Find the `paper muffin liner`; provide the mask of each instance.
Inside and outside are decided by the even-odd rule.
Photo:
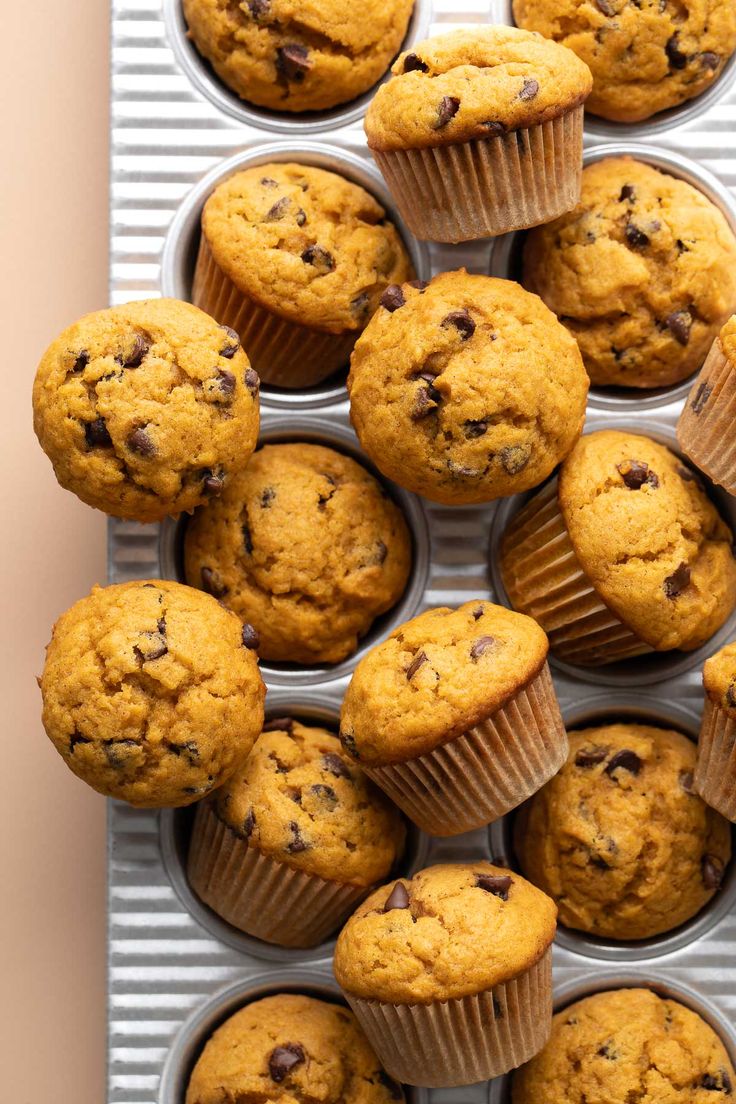
[[[407,816],[424,831],[435,836],[451,836],[489,824],[516,807],[542,787],[564,764],[568,751],[568,741],[548,666],[545,662],[541,671],[490,717],[454,739],[424,755],[399,763],[363,769]]]
[[[572,209],[579,200],[581,189],[583,134],[583,105],[546,122],[498,136],[436,147],[387,151],[372,151],[403,219],[417,238],[451,243],[489,237],[547,222]]]
[[[706,696],[705,704],[698,744],[696,766],[694,773],[694,787],[706,803],[730,821],[736,824],[736,721],[723,709]]]
[[[217,816],[210,803],[198,805],[191,838],[187,874],[191,887],[204,903],[234,927],[256,938],[285,947],[306,948],[322,943],[335,932],[372,889],[328,880],[290,867],[265,855],[242,839]]]
[[[736,494],[736,435],[733,428],[736,423],[736,370],[725,354],[720,339],[716,339],[690,393],[677,425],[677,436],[681,447],[694,464],[714,482],[722,486],[732,495]]]
[[[402,1083],[432,1088],[453,1087],[484,1081],[503,1074],[529,1060],[542,1049],[550,1036],[552,1011],[552,955],[550,947],[538,962],[512,980],[475,995],[427,1004],[398,1004],[358,998],[345,991],[345,995],[382,1065],[390,1076]]]
[[[262,382],[285,388],[301,388],[317,384],[347,365],[354,345],[361,331],[356,330],[338,334],[327,333],[289,321],[264,307],[242,293],[216,263],[204,233],[201,237],[193,284],[192,302],[222,324],[230,327],[239,334],[243,348]]]
[[[534,618],[546,632],[555,655],[572,664],[584,666],[597,666],[652,652],[652,648],[643,641],[606,606],[583,570],[571,541],[558,502],[555,478],[511,521],[504,536],[501,557],[501,570],[506,590],[513,608]]]

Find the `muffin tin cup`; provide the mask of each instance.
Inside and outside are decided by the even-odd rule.
[[[736,721],[722,708],[706,697],[698,748],[698,755],[694,779],[695,788],[703,800],[731,822],[736,823]]]
[[[437,147],[372,152],[410,230],[420,239],[451,243],[485,238],[546,222],[573,208],[579,199],[581,186],[583,106],[577,107],[545,123],[499,136]]]
[[[453,1087],[472,1084],[498,1076],[524,1063],[544,1046],[550,1034],[552,1001],[552,956],[549,948],[537,962],[517,977],[483,992],[459,998],[422,1004],[404,1004],[362,999],[345,992],[345,996],[385,1069],[394,1078],[407,1084],[419,1084],[430,1088]]]
[[[480,827],[497,819],[533,794],[560,769],[567,756],[568,744],[548,666],[546,661],[540,672],[490,717],[447,743],[421,756],[403,762],[377,767],[363,767],[365,772],[415,824],[427,833],[437,836],[453,836]]]
[[[720,339],[716,338],[703,367],[687,399],[677,425],[678,441],[686,454],[701,471],[705,472],[712,481],[722,486],[732,495],[736,494],[736,436],[733,431],[736,420],[736,372],[724,352]]]

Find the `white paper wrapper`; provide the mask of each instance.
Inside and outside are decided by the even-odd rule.
[[[724,487],[729,494],[736,495],[736,373],[734,366],[725,355],[719,337],[713,345],[692,389],[678,422],[677,437],[683,450],[696,466],[714,482]]]
[[[698,745],[694,784],[696,790],[706,803],[730,821],[736,823],[736,721],[723,709],[706,696],[704,711]]]

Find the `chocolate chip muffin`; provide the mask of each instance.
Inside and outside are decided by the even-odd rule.
[[[190,304],[168,299],[135,302],[90,314],[65,330],[47,349],[38,368],[33,389],[34,428],[42,448],[51,460],[58,482],[88,504],[118,517],[149,523],[190,510],[221,493],[234,473],[244,468],[255,446],[259,427],[258,378],[235,335]]]
[[[186,1104],[221,1104],[225,1101],[257,1100],[265,1104],[303,1100],[319,1100],[321,1104],[388,1104],[405,1099],[402,1088],[385,1073],[351,1012],[340,1005],[294,993],[272,995],[250,1003],[225,1021],[209,1039],[193,1070],[187,1090]]]
[[[433,867],[378,889],[356,910],[339,935],[334,956],[334,974],[388,1073],[405,1083],[439,1087],[474,1083],[503,1073],[539,1050],[548,1036],[551,1018],[551,945],[555,932],[556,906],[547,896],[518,875],[483,861]]]
[[[210,508],[198,511],[186,530],[184,557],[187,581],[210,592],[259,631],[261,659],[311,664],[339,662],[354,652],[376,617],[393,606],[404,591],[411,564],[411,538],[400,510],[363,466],[333,449],[308,443],[266,445],[257,452],[248,467]]]
[[[729,825],[694,793],[695,745],[681,733],[640,724],[620,723],[570,732],[570,754],[562,770],[520,809],[515,824],[515,848],[524,874],[558,903],[560,921],[569,927],[614,940],[647,939],[674,929],[697,914],[718,890],[731,852]]]
[[[244,100],[275,110],[294,114],[327,109],[351,100],[370,89],[383,75],[404,41],[415,0],[365,0],[347,9],[335,0],[313,0],[307,5],[296,0],[246,0],[225,5],[216,0],[182,0],[191,39],[225,84]]]
[[[519,804],[543,785],[566,760],[567,740],[546,661],[548,644],[545,634],[533,620],[478,599],[455,609],[435,608],[402,625],[364,657],[355,670],[343,702],[339,735],[346,751],[416,824],[433,835],[453,835],[488,824]]]
[[[47,734],[70,769],[96,791],[140,807],[186,806],[225,783],[247,756],[262,727],[265,689],[258,670],[255,633],[208,595],[176,583],[158,580],[133,582],[94,589],[59,618],[53,631],[40,684],[43,700],[43,723]]]
[[[733,426],[736,415],[736,313],[725,324],[716,338],[679,418],[677,429],[678,440],[683,450],[699,469],[707,474],[712,481],[722,486],[732,495],[736,495],[736,440],[733,434]]]
[[[512,1104],[583,1104],[587,1101],[647,1101],[674,1104],[713,1104],[714,1094],[731,1095],[736,1076],[724,1045],[711,1027],[698,1014],[674,1000],[663,999],[650,989],[621,989],[597,993],[572,1004],[554,1016],[551,1037],[542,1051],[513,1075]]]
[[[736,642],[732,642],[721,649],[707,660],[704,666],[703,679],[706,696],[698,747],[694,786],[706,802],[733,822],[736,822]]]
[[[736,240],[722,212],[697,188],[629,156],[603,159],[584,168],[580,202],[572,212],[526,236],[523,259],[523,284],[541,296],[578,341],[589,376],[594,384],[646,388],[676,384],[700,368],[721,326],[736,307]]]
[[[425,287],[408,284],[388,288],[379,309],[354,349],[348,381],[352,422],[363,447],[384,474],[416,493],[447,505],[481,503],[538,486],[567,454],[581,433],[585,412],[588,381],[576,343],[541,301],[513,282],[458,271],[438,275]]]
[[[604,430],[584,435],[560,468],[559,477],[539,492],[509,524],[503,539],[499,566],[512,607],[535,618],[549,635],[551,649],[564,660],[583,665],[600,665],[653,651],[692,650],[704,644],[728,619],[736,603],[736,563],[732,546],[733,534],[705,493],[696,474],[666,447],[646,437],[615,430]]]
[[[538,35],[507,26],[474,26],[429,39],[401,55],[392,67],[393,78],[378,90],[364,121],[368,143],[409,228],[420,238],[450,242],[482,238],[547,221],[575,205],[580,191],[583,104],[593,86],[590,71],[570,50]]]
[[[302,947],[317,945],[329,936],[376,884],[388,877],[402,853],[405,831],[399,812],[344,754],[336,736],[322,728],[305,726],[291,718],[278,718],[268,723],[248,756],[228,782],[199,807],[191,841],[188,870],[189,882],[204,902],[236,928],[274,944]]]
[[[202,233],[193,286],[193,301],[239,333],[253,365],[266,383],[293,388],[316,384],[347,364],[353,344],[377,307],[381,295],[388,285],[410,279],[414,272],[403,241],[381,205],[366,190],[338,174],[305,164],[275,163],[244,168],[219,185],[207,201],[202,216]]]
[[[623,122],[638,122],[695,98],[713,84],[736,47],[736,11],[731,0],[636,0],[636,4],[623,0],[513,0],[513,14],[517,25],[544,35],[570,48],[591,68],[594,86],[586,107],[590,112],[608,119]]]

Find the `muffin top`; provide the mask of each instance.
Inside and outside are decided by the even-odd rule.
[[[589,66],[593,76],[593,89],[586,107],[592,112],[610,120],[635,123],[698,96],[716,80],[736,46],[736,10],[731,0],[677,0],[676,4],[661,0],[594,0],[513,0],[513,13],[516,23],[567,45]]]
[[[333,334],[362,330],[375,309],[387,285],[412,278],[413,267],[399,234],[376,199],[364,189],[336,173],[297,163],[272,163],[241,170],[219,185],[209,198],[202,214],[202,230],[217,265],[244,295],[290,321]]]
[[[375,618],[395,604],[405,588],[411,564],[411,540],[402,513],[372,476],[359,463],[332,449],[308,443],[270,444],[257,451],[249,465],[211,507],[198,511],[188,526],[185,539],[185,564],[187,581],[210,592],[259,630],[261,658],[302,663],[339,662],[353,652]]]
[[[718,651],[705,662],[703,672],[703,681],[706,692],[713,702],[721,708],[727,711],[732,717],[736,717],[736,642],[731,642]]]
[[[549,897],[518,875],[484,861],[474,863],[437,865],[378,889],[359,906],[338,937],[334,960],[335,977],[344,990],[355,997],[400,1003],[423,1004],[475,994],[511,980],[537,962],[554,939],[557,909]]]
[[[593,84],[589,68],[572,52],[537,34],[506,26],[475,27],[450,32],[416,45],[399,57],[392,67],[393,78],[379,88],[367,112],[365,126],[369,147],[378,150],[436,147],[476,139],[485,139],[552,120],[586,100]]]
[[[150,522],[191,509],[221,492],[233,474],[244,467],[254,449],[259,428],[258,377],[242,350],[238,337],[191,304],[169,299],[139,301],[89,314],[67,329],[49,346],[38,367],[33,389],[34,429],[42,447],[51,460],[59,483],[90,505],[118,517]]]
[[[730,317],[721,330],[719,336],[719,340],[725,356],[732,362],[736,362],[736,313]]]
[[[583,169],[581,200],[573,211],[528,233],[524,247],[523,284],[540,296],[576,337],[591,381],[595,384],[652,387],[674,384],[700,368],[715,337],[736,305],[736,240],[722,212],[696,187],[629,156],[597,161]]]
[[[219,0],[183,0],[183,9],[193,41],[223,81],[243,99],[274,110],[295,113],[328,109],[363,94],[381,78],[403,43],[415,0],[366,0],[348,7],[337,0],[254,0],[224,4]]]
[[[313,1104],[390,1104],[404,1099],[403,1089],[384,1072],[352,1013],[342,1006],[295,993],[271,995],[247,1005],[223,1023],[209,1039],[193,1070],[187,1090],[186,1104],[224,1104],[228,1101],[293,1104],[309,1101]]]
[[[447,742],[492,715],[541,671],[546,660],[548,644],[546,635],[532,618],[477,599],[455,609],[443,608],[429,610],[396,629],[387,639],[372,649],[357,665],[343,701],[339,735],[347,752],[362,764],[370,766],[400,762],[420,756]]]
[[[425,287],[406,284],[387,289],[380,307],[354,348],[348,382],[352,422],[364,448],[387,477],[423,496],[447,504],[478,503],[527,490],[543,481],[572,447],[583,427],[588,381],[576,342],[542,302],[515,283],[460,271],[439,274]]]
[[[61,616],[54,628],[40,685],[43,699],[43,723],[47,733],[71,770],[96,790],[139,807],[186,806],[226,781],[247,756],[262,727],[265,689],[258,670],[254,632],[209,596],[175,582],[151,580],[95,588]]]
[[[616,940],[644,939],[673,929],[696,914],[718,890],[731,851],[729,824],[694,793],[693,784],[696,750],[694,743],[678,732],[638,724],[620,723],[571,732],[568,762],[556,776],[522,806],[515,823],[515,848],[524,874],[558,903],[560,921],[570,927]]]
[[[325,879],[367,887],[388,877],[403,848],[405,829],[399,812],[343,752],[337,736],[320,727],[307,727],[290,718],[281,718],[270,721],[245,761],[227,783],[213,795],[213,805],[218,817],[250,845],[272,858]]]
[[[718,1093],[730,1096],[736,1077],[725,1047],[712,1028],[699,1015],[678,1002],[662,998],[650,989],[623,989],[599,992],[568,1006],[553,1017],[551,1037],[542,1051],[513,1075],[512,1104],[584,1104],[593,1101],[645,1101],[657,1104],[712,1104]]]
[[[724,623],[736,603],[736,565],[732,548],[733,534],[707,497],[696,475],[664,446],[648,438],[621,431],[603,430],[583,436],[561,468],[558,487],[559,506],[582,569],[608,607],[644,641],[656,650],[693,649],[705,642]]]

